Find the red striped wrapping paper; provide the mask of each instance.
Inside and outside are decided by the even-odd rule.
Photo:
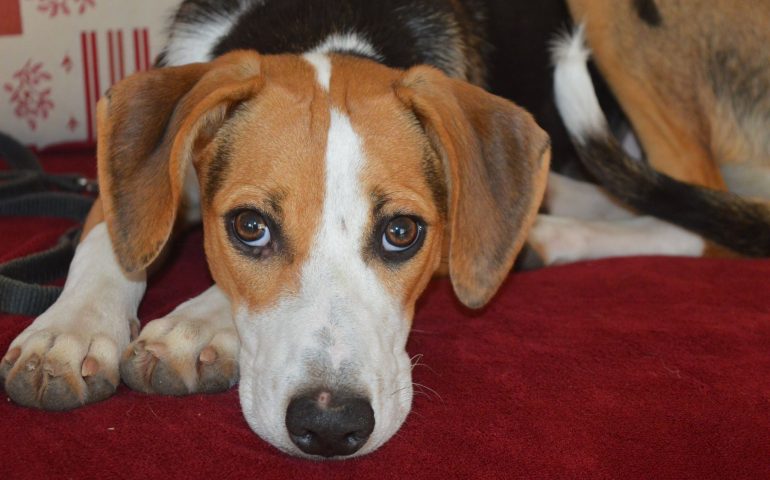
[[[95,113],[97,101],[111,85],[130,74],[150,68],[164,41],[164,27],[178,0],[0,0],[0,125],[0,130],[15,136],[24,143],[41,148],[60,143],[81,142],[92,143],[96,137]]]

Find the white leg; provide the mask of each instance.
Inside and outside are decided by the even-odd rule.
[[[644,216],[610,222],[539,215],[528,237],[528,243],[540,257],[546,265],[554,265],[592,259],[623,256],[661,255],[684,256],[699,256],[703,254],[706,244],[701,237],[681,228],[649,216]]]
[[[64,410],[109,397],[114,392],[119,380],[118,362],[120,353],[130,341],[131,325],[138,326],[136,318],[137,308],[145,290],[146,278],[144,272],[128,277],[121,269],[113,252],[111,241],[104,222],[92,229],[77,247],[62,294],[56,302],[13,341],[8,352],[0,364],[0,376],[10,397],[19,404],[53,410]]]
[[[550,215],[561,217],[568,217],[577,219],[596,220],[618,220],[631,218],[637,216],[632,211],[613,198],[599,186],[585,182],[578,181],[550,171],[546,192],[543,203]]]
[[[765,166],[733,164],[735,165],[724,165],[720,167],[725,181],[730,191],[742,196],[755,199],[759,201],[766,201],[770,200],[770,167]]]
[[[238,357],[240,345],[231,314],[229,301],[216,284],[200,295],[180,305],[167,316],[153,321],[146,325],[139,336],[125,351],[122,357],[120,368],[123,381],[133,389],[145,392],[178,395],[199,392],[213,392],[227,390],[238,381]]]

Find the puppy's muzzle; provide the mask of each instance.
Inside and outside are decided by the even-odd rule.
[[[321,390],[308,394],[304,394],[293,398],[287,409],[286,424],[292,442],[305,453],[327,457],[352,455],[366,443],[374,428],[374,412],[368,399],[343,392],[334,392],[327,390]]]

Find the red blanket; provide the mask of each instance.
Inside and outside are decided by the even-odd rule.
[[[453,297],[447,280],[435,280],[420,302],[408,350],[411,355],[423,355],[413,374],[417,392],[412,412],[400,432],[381,449],[368,457],[351,461],[314,463],[285,456],[253,434],[240,413],[236,388],[224,394],[176,398],[143,395],[121,387],[111,400],[70,412],[52,413],[18,407],[9,401],[0,402],[0,479],[86,478],[359,478],[530,478],[749,479],[770,478],[770,261],[639,258],[584,263],[511,276],[488,308],[478,314],[464,310]],[[169,312],[175,305],[208,287],[209,281],[201,246],[201,233],[197,229],[179,241],[180,255],[152,280],[140,312],[143,323]],[[0,261],[52,244],[69,222],[51,219],[1,218],[0,223]],[[48,169],[93,171],[91,155],[59,155],[47,158]],[[0,351],[30,322],[22,317],[0,316]]]

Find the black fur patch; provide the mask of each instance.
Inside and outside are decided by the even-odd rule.
[[[434,204],[444,219],[448,218],[448,195],[446,177],[442,164],[437,153],[427,144],[423,155],[422,172],[425,180],[431,191]]]
[[[230,142],[226,135],[216,150],[214,157],[210,162],[206,173],[207,177],[204,190],[204,200],[209,207],[216,193],[220,190],[228,173],[229,174],[232,157]]]
[[[312,0],[274,0],[256,3],[242,13],[231,29],[214,48],[212,53],[216,56],[237,49],[254,49],[263,54],[302,53],[316,47],[331,34],[357,33],[373,46],[381,58],[375,58],[388,66],[403,69],[420,64],[430,64],[449,73],[459,68],[456,62],[463,62],[464,58],[454,58],[447,55],[448,47],[459,41],[457,14],[450,2],[439,0],[352,0],[344,1]],[[177,19],[190,23],[211,15],[213,7],[211,0],[187,0],[184,5],[193,14],[177,15]]]
[[[576,142],[578,152],[585,166],[608,191],[625,203],[638,210],[683,227],[745,256],[765,257],[770,256],[770,209],[761,204],[749,201],[731,193],[718,191],[682,182],[652,169],[648,164],[636,161],[627,156],[613,137],[606,136],[599,138],[590,138],[584,143]]]
[[[663,19],[659,10],[654,0],[634,0],[633,3],[637,14],[640,19],[652,27],[660,27],[663,23]]]

